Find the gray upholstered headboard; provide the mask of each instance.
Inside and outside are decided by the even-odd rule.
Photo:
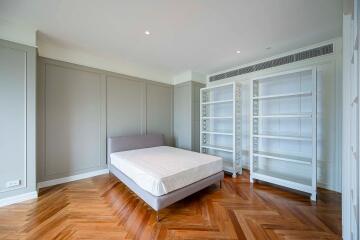
[[[125,136],[113,137],[108,138],[108,155],[109,155],[114,152],[126,151],[129,150],[145,148],[160,146],[166,145],[165,144],[163,135],[159,134],[151,134],[149,135]]]

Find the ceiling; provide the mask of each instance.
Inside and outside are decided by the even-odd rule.
[[[0,17],[6,20],[29,24],[39,30],[39,37],[65,48],[80,50],[99,57],[123,60],[176,75],[187,70],[208,74],[308,45],[341,36],[342,32],[342,0],[176,0],[68,0],[0,0]],[[146,30],[150,31],[150,35],[143,34]],[[242,51],[238,55],[237,50]]]

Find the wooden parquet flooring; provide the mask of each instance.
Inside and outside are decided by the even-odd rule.
[[[0,208],[0,239],[260,239],[341,239],[341,199],[340,194],[325,190],[319,189],[318,200],[316,204],[310,202],[308,197],[263,184],[250,185],[246,171],[242,176],[235,179],[226,176],[222,189],[215,185],[207,188],[161,211],[161,221],[157,223],[155,217],[155,212],[113,176],[108,174],[47,188],[41,189],[39,199]]]

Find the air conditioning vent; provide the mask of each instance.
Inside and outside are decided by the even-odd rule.
[[[232,77],[253,72],[270,68],[287,64],[304,60],[316,57],[333,53],[333,44],[330,44],[308,50],[290,55],[271,60],[261,63],[246,67],[215,75],[209,77],[209,81],[211,82]]]

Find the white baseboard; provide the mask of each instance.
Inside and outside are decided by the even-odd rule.
[[[71,176],[57,179],[49,180],[50,181],[39,182],[37,185],[38,189],[41,188],[52,186],[56,185],[73,181],[79,180],[96,176],[109,173],[109,169],[101,169],[103,170],[99,170],[85,173]]]
[[[35,191],[31,192],[17,195],[15,196],[9,197],[2,199],[0,199],[0,207],[1,207],[17,203],[32,199],[34,199],[38,197],[38,195],[37,191]]]

